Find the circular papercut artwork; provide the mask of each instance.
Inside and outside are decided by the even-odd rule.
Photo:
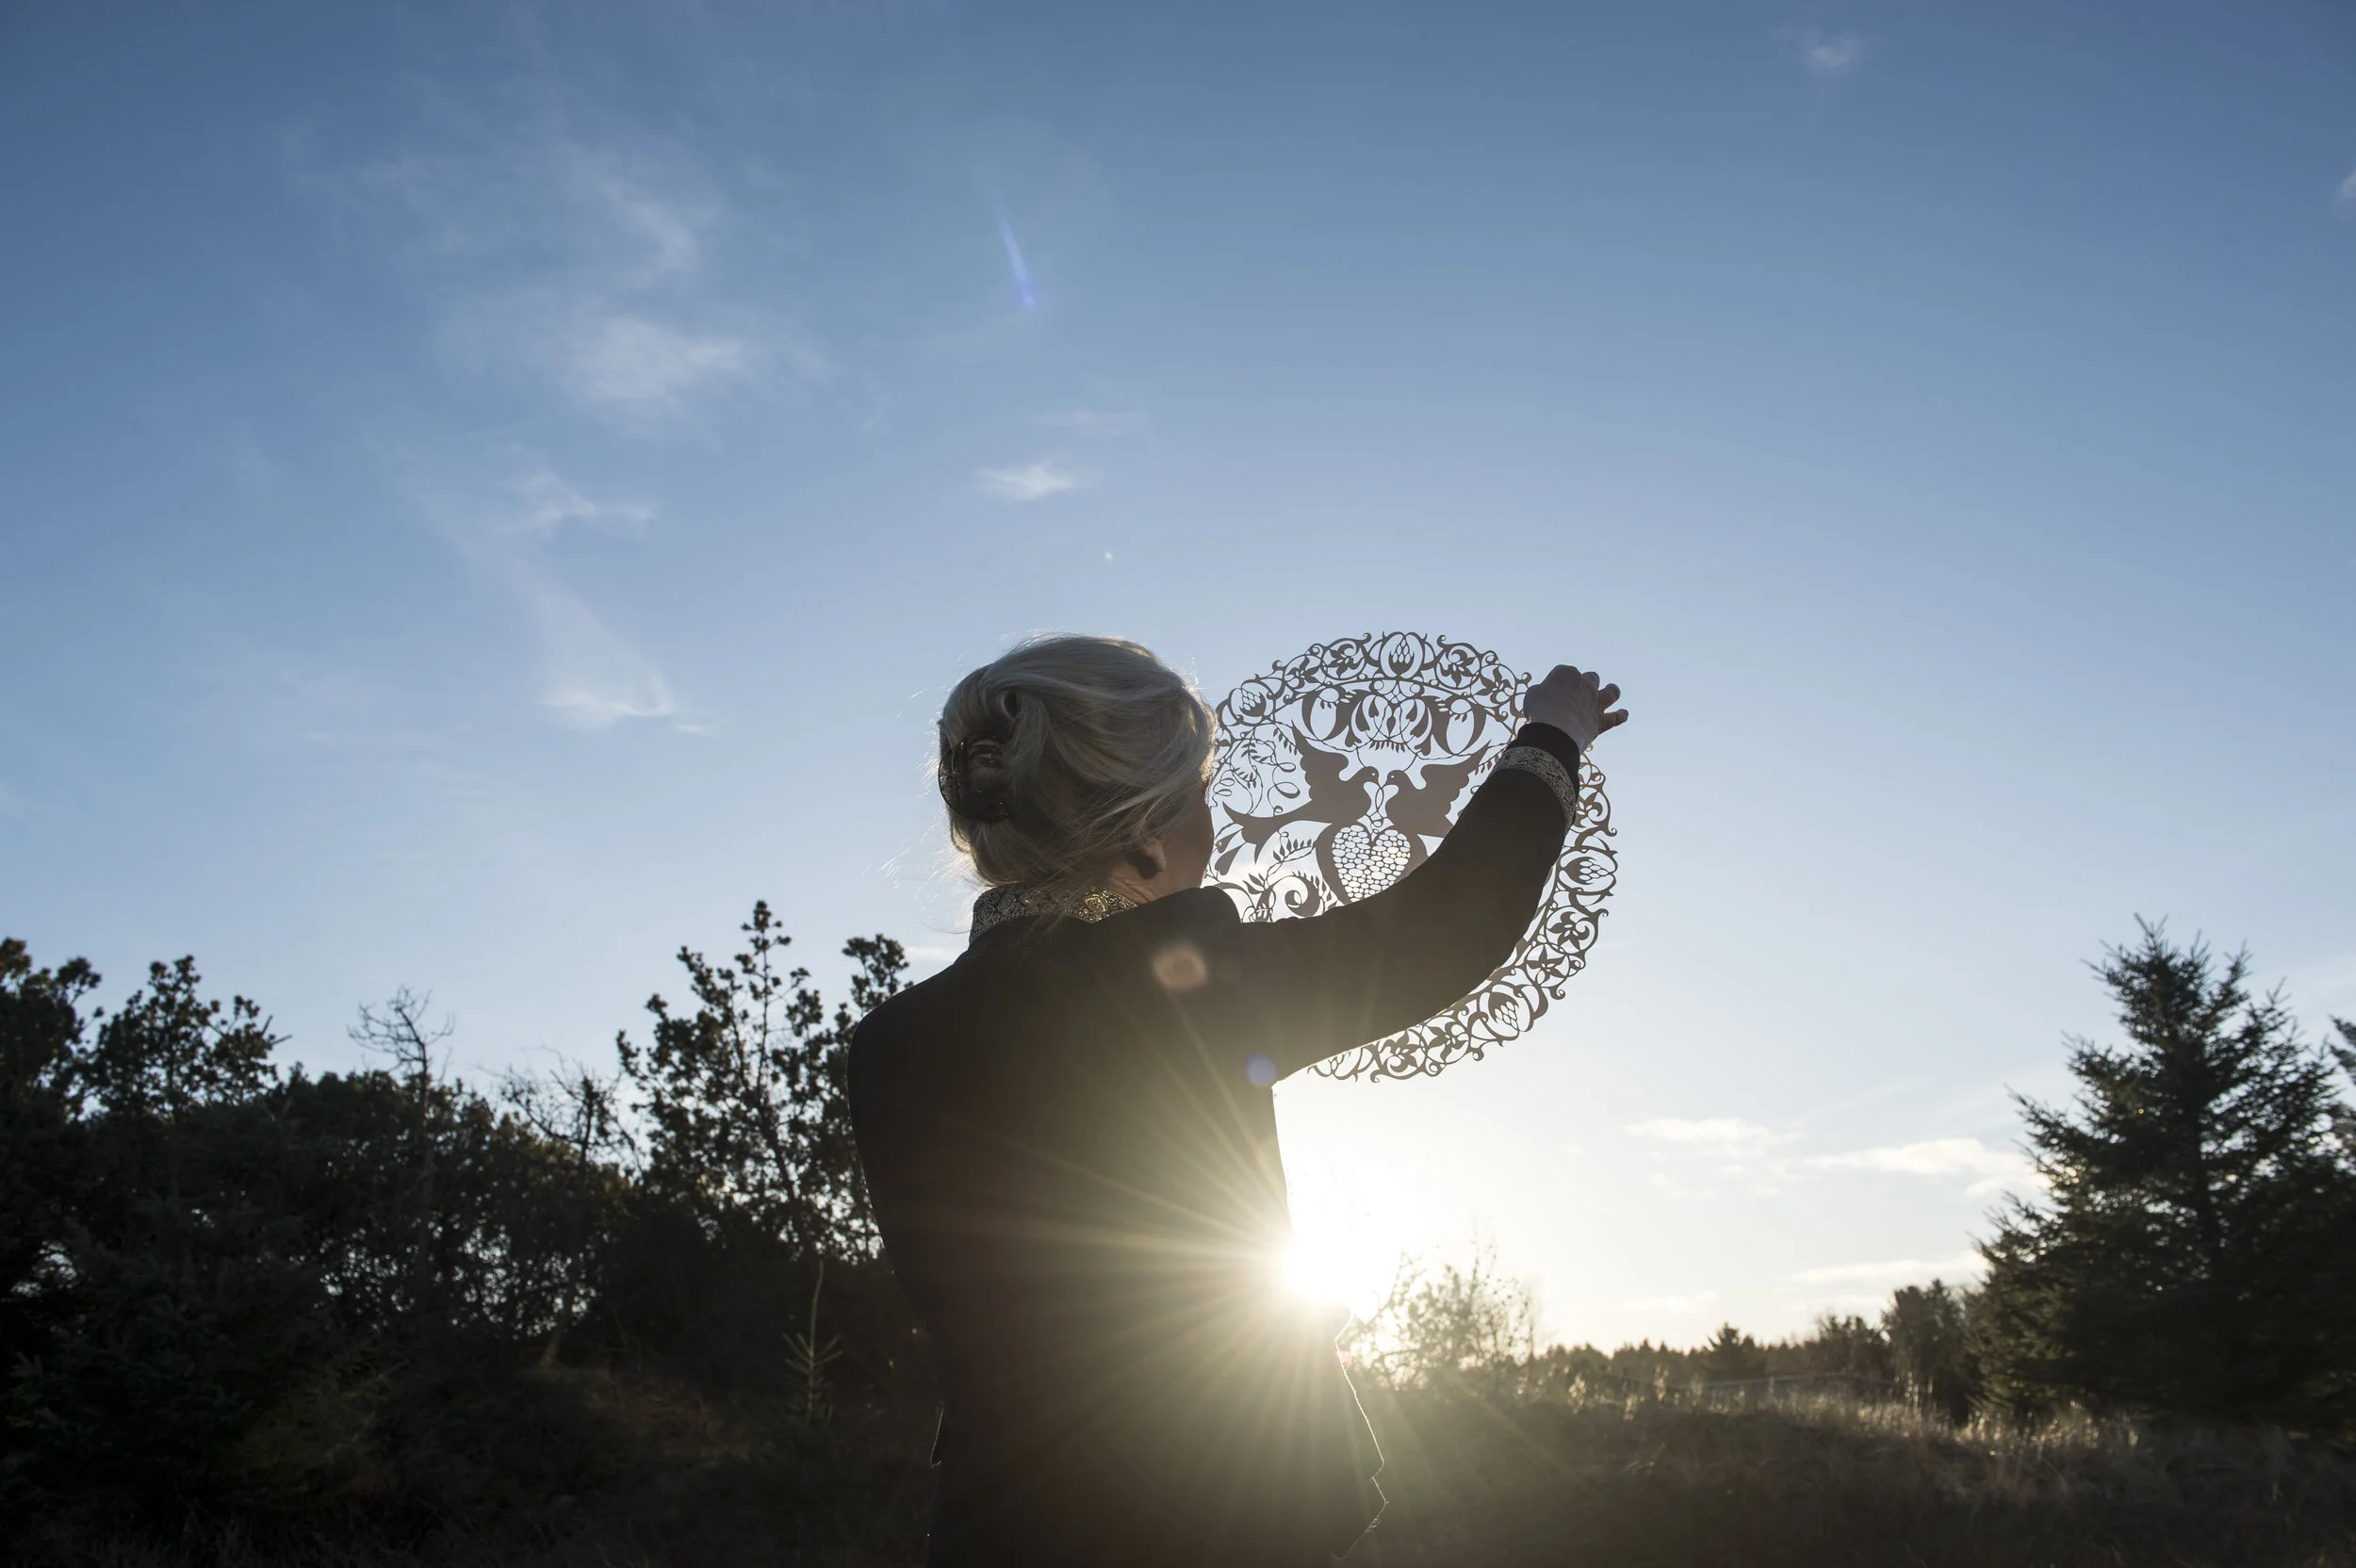
[[[1210,790],[1216,829],[1210,880],[1235,899],[1246,920],[1266,921],[1312,915],[1380,893],[1426,860],[1516,733],[1530,677],[1504,665],[1495,653],[1444,638],[1395,631],[1320,644],[1236,686],[1218,707],[1220,747]],[[1577,814],[1532,923],[1503,965],[1456,1005],[1419,1025],[1333,1057],[1315,1070],[1338,1078],[1405,1078],[1432,1074],[1515,1037],[1541,1017],[1584,963],[1617,874],[1603,774],[1582,757]]]

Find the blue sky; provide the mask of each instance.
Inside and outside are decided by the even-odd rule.
[[[119,996],[147,959],[192,951],[217,985],[260,998],[306,1063],[345,1066],[353,1008],[402,983],[433,988],[469,1071],[607,1051],[686,942],[717,949],[765,895],[827,976],[843,936],[891,931],[934,968],[957,949],[964,905],[924,776],[931,710],[957,675],[1038,629],[1131,634],[1194,672],[1210,694],[1320,638],[1400,627],[1479,640],[1526,668],[1567,659],[1619,679],[1637,717],[1601,748],[1621,827],[1622,883],[1591,971],[1539,1030],[1493,1059],[1419,1086],[1286,1085],[1280,1102],[1303,1222],[1367,1275],[1391,1250],[1493,1244],[1567,1338],[1700,1337],[1723,1317],[1771,1333],[1959,1264],[2017,1164],[2008,1088],[2060,1094],[2065,1034],[2110,1031],[2085,961],[2146,914],[2253,951],[2311,1023],[2356,1010],[2349,437],[2356,433],[2356,17],[2335,5],[761,7],[18,5],[0,17],[1,515],[0,922],[46,961],[87,953]]]

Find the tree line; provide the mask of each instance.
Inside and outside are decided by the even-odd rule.
[[[683,1000],[650,999],[643,1033],[619,1035],[613,1071],[578,1066],[474,1086],[448,1070],[448,1029],[413,992],[362,1010],[352,1035],[376,1064],[342,1074],[278,1065],[280,1040],[254,1002],[209,1000],[193,961],[156,965],[123,1003],[95,1005],[100,977],[82,960],[38,968],[22,941],[0,941],[0,1509],[172,1518],[193,1509],[295,1515],[335,1499],[431,1496],[445,1512],[497,1497],[466,1477],[552,1460],[551,1390],[583,1368],[661,1380],[708,1403],[754,1410],[797,1453],[866,1455],[833,1489],[920,1484],[934,1397],[921,1339],[880,1254],[848,1126],[843,1061],[856,1021],[904,982],[905,952],[881,935],[848,941],[849,994],[829,1005],[761,903],[725,961],[682,948]],[[1729,1325],[1703,1347],[1538,1348],[1530,1299],[1487,1261],[1404,1274],[1388,1305],[1344,1341],[1363,1377],[1390,1387],[1523,1401],[1596,1386],[1680,1386],[1776,1376],[1841,1377],[1963,1418],[1979,1410],[2028,1418],[2067,1406],[2348,1434],[2356,1421],[2356,1133],[2337,1074],[2356,1069],[2356,1026],[2336,1020],[2337,1048],[2305,1040],[2281,997],[2251,994],[2248,964],[2148,928],[2096,967],[2119,1004],[2124,1044],[2072,1043],[2073,1104],[2021,1103],[2041,1187],[1992,1216],[1982,1286],[1909,1285],[1878,1316],[1825,1316],[1808,1336],[1762,1346]]]
[[[1980,1382],[1970,1313],[1978,1294],[1939,1281],[1899,1287],[1876,1317],[1824,1313],[1807,1333],[1762,1343],[1728,1322],[1696,1347],[1641,1341],[1607,1352],[1591,1344],[1536,1346],[1536,1300],[1527,1284],[1505,1274],[1486,1250],[1469,1260],[1430,1266],[1404,1258],[1385,1300],[1345,1331],[1343,1342],[1359,1380],[1393,1391],[1466,1395],[1497,1406],[1622,1396],[1665,1399],[1772,1381],[1811,1382],[1858,1399],[1900,1398],[1959,1422],[1979,1403]]]
[[[1824,1315],[1808,1334],[1763,1344],[1727,1323],[1702,1346],[1535,1347],[1532,1300],[1489,1259],[1403,1273],[1373,1322],[1352,1327],[1367,1374],[1397,1385],[1463,1389],[1503,1400],[1553,1396],[1572,1387],[1670,1390],[1782,1378],[1841,1380],[1862,1391],[1885,1389],[1959,1422],[1977,1413],[2031,1421],[2070,1405],[2102,1413],[2279,1426],[2325,1436],[2356,1432],[2356,1120],[2340,1085],[2356,1074],[2356,1022],[2333,1018],[2334,1044],[2306,1040],[2281,993],[2253,994],[2247,954],[2219,958],[2201,941],[2179,946],[2148,923],[2131,946],[2108,949],[2093,968],[2116,1004],[2124,1044],[2072,1040],[2068,1064],[2079,1092],[2066,1106],[2016,1096],[2040,1191],[2009,1197],[1979,1247],[1988,1273],[1976,1289],[1936,1281],[1899,1288],[1877,1316]]]
[[[828,1007],[762,903],[743,928],[744,950],[722,963],[682,948],[687,1003],[652,998],[645,1037],[617,1037],[618,1072],[576,1067],[478,1088],[447,1070],[444,1024],[410,991],[363,1010],[352,1036],[377,1065],[343,1073],[279,1068],[270,1021],[249,999],[207,1000],[193,960],[152,966],[145,984],[112,1010],[90,1004],[101,977],[83,960],[38,968],[21,940],[0,941],[0,1336],[8,1349],[0,1506],[172,1512],[192,1506],[302,1504],[363,1477],[393,1494],[468,1446],[450,1428],[483,1421],[531,1370],[585,1364],[647,1369],[724,1398],[772,1397],[814,1425],[837,1404],[921,1406],[932,1398],[915,1328],[879,1260],[848,1125],[843,1070],[851,1026],[901,983],[907,958],[889,938],[854,939],[849,1000]]]

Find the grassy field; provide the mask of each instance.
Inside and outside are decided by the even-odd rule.
[[[2356,1563],[2356,1461],[2275,1432],[2176,1430],[2073,1418],[2031,1431],[1981,1424],[1958,1429],[1902,1408],[1832,1396],[1715,1409],[1686,1397],[1593,1397],[1576,1389],[1569,1399],[1505,1408],[1425,1394],[1372,1395],[1367,1405],[1385,1444],[1390,1511],[1350,1560],[1371,1568],[1689,1565],[2167,1565],[2170,1568],[2315,1568]],[[335,1499],[170,1536],[137,1538],[90,1523],[16,1545],[13,1562],[124,1568],[379,1568],[410,1563],[463,1568],[638,1568],[803,1563],[884,1568],[918,1562],[928,1479],[917,1424],[845,1417],[810,1433],[776,1406],[714,1404],[659,1385],[585,1372],[548,1372],[496,1393],[497,1421],[466,1391],[451,1391],[441,1431],[476,1434],[453,1446],[422,1415],[392,1462],[371,1461],[338,1478]]]
[[[1898,1405],[1870,1405],[1837,1396],[1723,1410],[1653,1399],[1585,1399],[1497,1410],[1408,1396],[1369,1402],[1386,1444],[1385,1485],[1394,1504],[1359,1552],[1373,1568],[1510,1565],[1919,1565],[1942,1568],[2137,1564],[2245,1568],[2356,1564],[2356,1462],[2271,1432],[2172,1432],[2074,1417],[2031,1432],[1982,1422],[1958,1429]]]

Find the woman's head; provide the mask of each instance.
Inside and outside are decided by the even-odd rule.
[[[1083,891],[1114,877],[1130,882],[1170,858],[1162,842],[1201,816],[1216,728],[1212,714],[1183,678],[1138,645],[1111,637],[1061,636],[1029,640],[960,680],[944,705],[939,724],[938,777],[949,811],[952,841],[971,857],[979,877],[990,885],[1022,884],[1050,893]]]

